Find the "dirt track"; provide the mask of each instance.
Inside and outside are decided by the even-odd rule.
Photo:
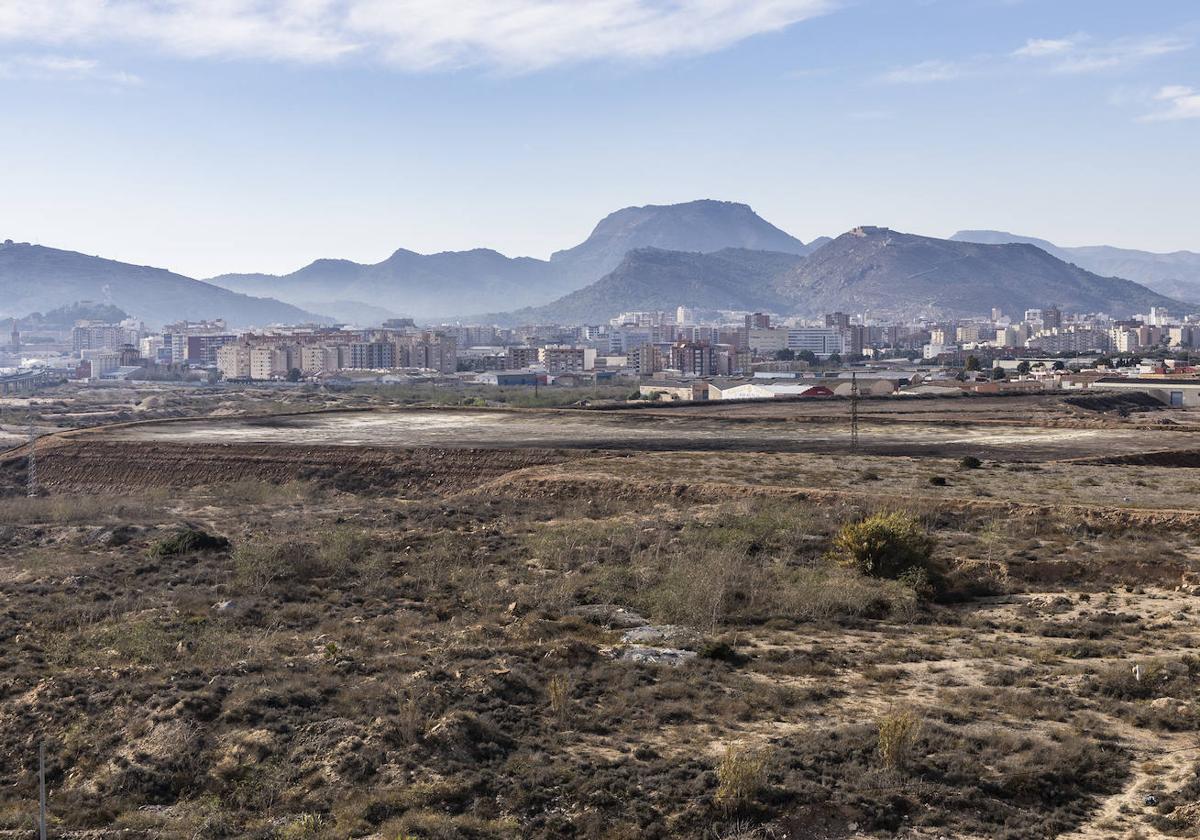
[[[732,417],[725,413],[631,411],[621,412],[460,410],[415,410],[318,413],[260,418],[224,418],[118,425],[67,434],[60,441],[71,439],[135,444],[370,447],[383,449],[448,448],[487,449],[589,449],[658,451],[803,452],[850,452],[849,419],[798,415],[791,409],[770,414],[762,412]],[[1196,448],[1197,434],[1184,428],[1115,428],[1101,424],[1049,426],[1044,418],[990,420],[975,413],[937,413],[927,419],[863,418],[859,451],[868,454],[957,457],[968,455],[1013,461],[1119,456]]]

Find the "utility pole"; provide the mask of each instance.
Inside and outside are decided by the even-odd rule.
[[[36,455],[36,446],[37,438],[33,421],[31,416],[29,422],[28,432],[29,448],[29,452],[27,460],[27,496],[31,498],[37,496]]]
[[[39,840],[46,840],[47,836],[46,811],[45,759],[45,744],[43,740],[39,745],[38,760],[39,758]]]
[[[852,378],[850,394],[850,420],[851,442],[851,452],[857,452],[859,448],[859,391],[857,383],[856,373],[852,373]]]

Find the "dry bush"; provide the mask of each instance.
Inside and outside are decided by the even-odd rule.
[[[717,778],[718,784],[715,796],[715,802],[720,808],[728,813],[738,812],[752,803],[767,785],[767,759],[765,753],[759,750],[753,750],[737,745],[729,745],[726,750],[717,768]]]
[[[38,497],[13,497],[0,499],[0,524],[27,524],[44,522],[58,524],[95,524],[119,522],[158,522],[163,518],[168,495],[161,491],[147,491],[137,496],[77,495]]]
[[[385,567],[386,560],[367,533],[347,528],[341,528],[323,533],[315,544],[281,536],[270,535],[257,537],[238,546],[233,553],[235,582],[257,592],[281,583],[310,583],[321,578],[339,582],[356,577],[371,579],[378,577]]]
[[[883,764],[889,770],[899,770],[906,764],[911,755],[912,749],[920,730],[920,720],[912,710],[907,709],[891,710],[879,718],[877,724],[878,734],[877,753]]]
[[[856,569],[865,575],[896,580],[911,569],[929,570],[934,542],[932,538],[914,517],[900,513],[876,513],[859,521],[845,525],[837,534],[833,543],[832,553],[837,562]]]
[[[892,617],[904,620],[912,618],[920,605],[912,588],[894,582],[869,578],[845,567],[814,567],[786,570],[780,573],[770,596],[775,609],[784,616],[803,621],[820,621],[851,617]]]
[[[546,689],[549,707],[552,714],[561,726],[568,726],[571,715],[571,698],[573,687],[569,676],[565,674],[556,674],[547,682]]]

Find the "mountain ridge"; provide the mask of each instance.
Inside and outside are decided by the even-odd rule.
[[[623,208],[605,216],[579,245],[554,252],[548,261],[527,257],[510,257],[489,248],[421,254],[401,247],[380,263],[364,264],[338,259],[323,258],[286,275],[225,274],[209,281],[244,293],[262,289],[284,299],[314,303],[332,294],[345,301],[359,300],[417,317],[444,316],[455,313],[530,307],[551,301],[596,282],[617,267],[629,252],[644,247],[712,253],[731,246],[805,254],[809,246],[758,216],[748,204],[702,199],[673,205],[647,205]]]
[[[135,265],[79,252],[5,240],[0,246],[0,317],[19,317],[85,300],[112,303],[137,318],[157,325],[186,318],[193,320],[223,318],[233,327],[329,320],[290,304],[268,298],[248,296],[160,268]]]
[[[1042,238],[1023,236],[997,230],[961,230],[950,237],[951,241],[979,242],[988,244],[1017,243],[1032,244],[1063,260],[1100,275],[1119,277],[1137,282],[1163,294],[1188,300],[1200,301],[1200,253],[1184,250],[1169,252],[1154,252],[1103,245],[1063,247]]]

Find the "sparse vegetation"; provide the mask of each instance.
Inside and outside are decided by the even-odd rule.
[[[1178,501],[1200,485],[1191,467],[1005,459],[988,450],[986,471],[967,467],[961,449],[935,457],[705,452],[573,453],[550,460],[505,461],[512,453],[442,453],[373,475],[373,463],[261,477],[108,498],[64,495],[0,500],[1,645],[0,828],[28,832],[36,803],[35,744],[45,737],[54,834],[97,837],[478,838],[917,836],[1033,838],[1194,834],[1197,663],[1192,656],[1195,596],[1174,588],[1197,572],[1192,519]],[[184,528],[229,538],[229,548],[199,548]],[[929,493],[928,474],[951,476],[946,489]],[[1122,422],[1089,409],[1087,424]]]

